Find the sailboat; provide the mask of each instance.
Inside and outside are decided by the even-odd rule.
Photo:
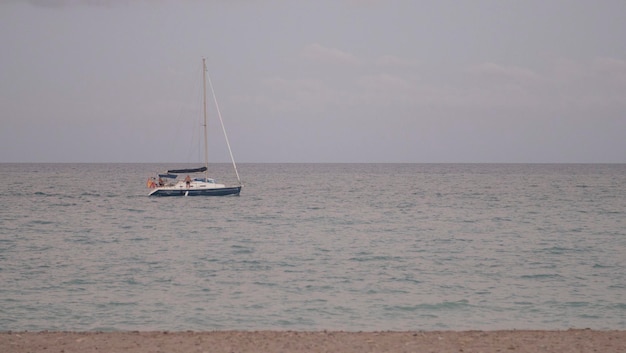
[[[199,168],[183,169],[168,169],[166,173],[158,174],[158,179],[153,177],[148,179],[147,186],[152,190],[148,196],[216,196],[239,195],[243,185],[239,176],[230,145],[223,122],[213,87],[209,76],[207,73],[206,58],[202,58],[203,84],[204,146],[204,158],[205,165]],[[230,186],[218,183],[207,175],[209,167],[208,163],[207,124],[207,77],[210,86],[219,119],[228,149],[234,170],[239,184]],[[182,180],[176,180],[181,173],[187,176]],[[191,177],[192,174],[204,173],[201,177]]]

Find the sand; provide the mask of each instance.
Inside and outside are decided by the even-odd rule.
[[[481,352],[485,353],[506,352],[514,353],[521,352],[600,352],[605,353],[626,352],[626,331],[571,330],[563,331],[520,330],[506,331],[491,331],[393,332],[348,332],[334,331],[312,332],[280,331],[150,332],[0,332],[0,353],[61,352],[65,353],[112,352],[135,352],[139,353],[166,352],[214,352],[218,353],[269,352],[340,352],[344,353],[389,352]]]

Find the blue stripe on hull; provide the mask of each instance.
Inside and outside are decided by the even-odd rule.
[[[149,196],[220,196],[235,195],[239,195],[241,189],[241,185],[236,187],[232,187],[213,189],[188,189],[166,190],[157,190]]]

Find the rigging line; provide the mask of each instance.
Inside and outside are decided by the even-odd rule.
[[[209,73],[207,71],[207,76],[209,84],[211,90],[217,113],[224,135],[227,146],[237,179],[240,185],[241,184],[241,180],[238,172],[229,141],[225,128],[219,107],[216,97],[215,93]]]

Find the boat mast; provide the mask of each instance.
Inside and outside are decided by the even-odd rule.
[[[207,70],[206,63],[206,58],[202,58],[203,70],[203,101],[204,133],[204,154],[206,171],[205,172],[205,181],[208,181],[208,149],[207,126],[207,103],[206,80],[206,74]]]

